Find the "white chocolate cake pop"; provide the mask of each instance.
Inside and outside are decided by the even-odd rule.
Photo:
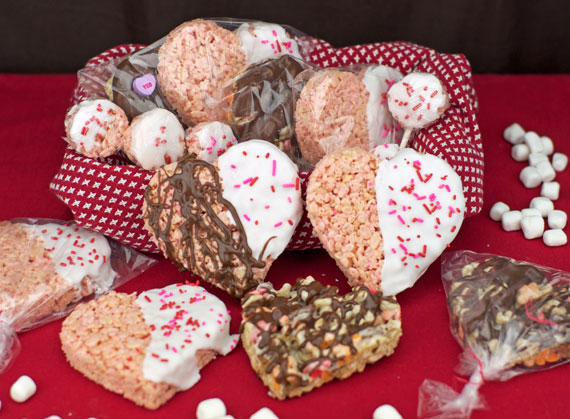
[[[186,130],[186,144],[189,154],[193,153],[197,153],[197,158],[211,163],[215,160],[229,148],[237,143],[236,138],[230,126],[221,122],[215,121],[214,122],[202,123]]]
[[[388,93],[388,106],[392,115],[406,130],[400,147],[405,147],[413,130],[418,130],[429,126],[435,122],[446,111],[450,104],[447,92],[445,88],[439,79],[433,75],[428,73],[410,73],[397,83],[393,84]]]
[[[296,41],[289,35],[283,27],[277,24],[262,22],[255,22],[249,23],[245,22],[235,31],[241,43],[246,56],[246,60],[248,66],[254,63],[283,54],[290,54],[300,59],[302,58],[300,54]]]

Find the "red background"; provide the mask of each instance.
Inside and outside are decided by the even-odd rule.
[[[404,334],[394,355],[343,381],[331,383],[302,397],[280,402],[267,397],[267,390],[255,375],[241,346],[229,355],[218,359],[202,370],[202,379],[191,389],[177,395],[165,406],[154,412],[147,411],[89,381],[67,365],[59,344],[60,320],[19,336],[23,349],[14,363],[0,378],[1,416],[9,418],[43,418],[53,414],[66,418],[162,418],[193,417],[198,403],[205,398],[221,397],[235,418],[246,418],[263,406],[268,406],[281,418],[370,418],[375,408],[384,403],[393,404],[405,418],[416,416],[418,387],[425,378],[435,379],[461,388],[453,373],[461,349],[450,334],[444,292],[441,284],[439,262],[435,262],[413,289],[403,292],[399,298],[402,308]],[[552,137],[556,150],[570,155],[570,142],[567,121],[570,114],[570,75],[542,76],[475,75],[474,79],[480,105],[478,117],[485,149],[485,204],[481,214],[466,220],[451,248],[500,254],[570,271],[570,247],[548,248],[540,240],[526,241],[520,232],[507,233],[488,217],[489,207],[498,200],[503,200],[513,208],[526,208],[531,198],[538,195],[538,189],[528,190],[519,183],[518,174],[524,165],[510,159],[510,145],[501,138],[506,125],[518,121],[524,128]],[[70,211],[48,191],[49,182],[58,169],[65,149],[63,119],[77,79],[72,75],[50,76],[0,75],[0,90],[4,99],[0,103],[0,143],[3,147],[0,163],[0,220],[27,216],[71,219]],[[490,406],[490,410],[474,412],[473,418],[553,418],[568,417],[569,377],[570,366],[564,365],[550,370],[516,377],[507,382],[489,383],[482,386],[482,393]],[[342,291],[348,290],[343,276],[323,250],[284,253],[269,271],[268,279],[279,286],[300,276],[311,275],[326,283],[339,285]],[[119,291],[130,292],[159,287],[188,278],[188,273],[180,273],[167,261],[161,260],[159,264],[122,287]],[[25,404],[17,404],[9,398],[9,386],[22,374],[30,375],[38,385],[38,392]],[[561,184],[561,198],[555,202],[555,208],[570,212],[570,168],[556,178]],[[217,290],[211,290],[226,302],[232,313],[232,330],[237,333],[240,311],[239,304]]]

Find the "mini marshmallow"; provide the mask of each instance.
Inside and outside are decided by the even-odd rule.
[[[556,176],[556,174],[552,166],[548,160],[547,160],[539,162],[536,166],[536,170],[537,169],[542,179],[542,181],[549,182],[554,180]]]
[[[544,161],[548,161],[548,157],[543,153],[530,153],[528,157],[529,165],[532,166],[536,167],[539,163]]]
[[[502,202],[496,202],[492,207],[490,211],[490,216],[492,220],[496,221],[500,221],[504,213],[510,210],[510,207],[506,204]]]
[[[541,191],[540,195],[547,198],[551,200],[557,200],[559,197],[560,188],[560,184],[558,182],[554,181],[555,182],[544,182],[542,185]]]
[[[263,407],[263,408],[254,413],[250,418],[251,419],[279,419],[274,413],[273,411],[266,407]]]
[[[522,215],[523,219],[525,217],[534,216],[538,216],[542,217],[542,216],[539,210],[535,208],[526,208],[521,210]]]
[[[536,197],[531,200],[529,207],[538,209],[540,212],[542,217],[546,217],[550,211],[554,210],[554,205],[552,201],[549,199],[545,197]]]
[[[517,144],[512,147],[511,152],[512,159],[518,162],[520,162],[527,161],[529,157],[530,151],[527,145],[525,144]]]
[[[521,229],[522,213],[516,210],[514,211],[508,211],[504,213],[501,220],[502,228],[506,231],[515,231]]]
[[[531,153],[542,153],[543,151],[542,141],[541,140],[537,133],[532,131],[529,131],[524,134],[524,139],[525,145],[526,143],[529,148]]]
[[[399,413],[393,406],[386,404],[375,409],[375,410],[373,414],[373,419],[403,419],[401,415]]]
[[[554,169],[555,170],[559,172],[564,171],[566,168],[568,164],[568,156],[562,153],[553,153],[552,160],[552,165]]]
[[[543,148],[543,152],[547,155],[551,155],[553,153],[554,149],[553,141],[548,137],[546,136],[542,136],[540,137],[542,144]]]
[[[521,227],[525,238],[530,240],[531,239],[542,237],[544,230],[545,223],[543,218],[539,215],[540,216],[531,216],[523,217],[521,221]]]
[[[26,401],[36,393],[37,387],[33,379],[26,375],[23,375],[16,380],[10,389],[10,396],[13,400],[17,402],[22,403]]]
[[[566,235],[563,230],[559,229],[552,229],[544,232],[543,236],[543,240],[544,244],[551,247],[560,246],[567,244],[568,240]]]
[[[197,419],[220,419],[224,417],[227,413],[225,404],[221,399],[217,398],[213,398],[204,400],[198,404],[196,415]]]
[[[523,142],[525,132],[523,128],[517,123],[513,123],[513,124],[507,127],[504,131],[503,136],[505,140],[514,145],[519,144]]]
[[[542,181],[541,175],[535,167],[531,166],[527,166],[521,170],[519,178],[523,184],[526,188],[533,188],[539,186]]]
[[[548,224],[549,228],[554,229],[564,229],[566,225],[567,221],[567,215],[564,211],[558,210],[554,210],[549,212],[548,217]]]

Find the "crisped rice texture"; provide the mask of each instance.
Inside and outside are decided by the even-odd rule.
[[[307,192],[307,211],[315,233],[327,251],[334,259],[347,278],[351,286],[364,285],[372,289],[381,290],[380,276],[384,260],[383,241],[379,226],[377,204],[375,189],[375,179],[379,161],[373,154],[357,148],[346,150],[340,150],[324,157],[316,166],[310,177]]]

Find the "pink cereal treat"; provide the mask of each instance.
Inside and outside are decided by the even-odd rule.
[[[244,292],[260,283],[264,278],[273,261],[283,252],[300,220],[302,213],[300,182],[296,165],[281,151],[269,142],[261,140],[251,140],[231,147],[212,164],[189,156],[174,164],[165,166],[159,170],[151,180],[146,192],[143,207],[143,216],[147,230],[167,258],[234,296],[240,298]]]
[[[78,152],[88,157],[97,158],[109,156],[113,154],[120,148],[122,136],[128,127],[128,120],[123,110],[112,102],[108,100],[98,99],[96,100],[87,100],[75,105],[69,109],[64,122],[66,134],[65,140]]]
[[[185,140],[187,148],[189,154],[195,153],[197,158],[211,163],[226,151],[230,147],[238,143],[230,126],[220,122],[214,122],[202,123],[187,129]]]
[[[184,128],[175,115],[167,110],[159,108],[156,108],[136,116],[125,133],[122,146],[129,159],[144,169],[154,171],[164,165],[178,161],[185,153]]]
[[[235,348],[239,335],[229,335],[230,314],[223,302],[200,286],[193,284],[174,284],[161,289],[145,291],[138,295],[112,292],[100,298],[81,305],[63,322],[60,337],[63,351],[70,365],[91,380],[147,409],[156,409],[168,401],[176,392],[190,389],[200,378],[199,370],[219,354],[225,355]]]
[[[364,84],[356,74],[347,71],[333,70],[324,70],[316,73],[307,83],[302,90],[295,111],[296,132],[302,155],[305,159],[314,164],[325,155],[338,149],[356,147],[368,149],[369,145],[369,139],[367,117],[366,111],[369,95]]]
[[[190,125],[215,120],[223,120],[223,106],[219,106],[223,86],[241,72],[246,66],[245,54],[238,38],[234,33],[223,28],[211,21],[197,19],[182,24],[170,32],[166,40],[158,52],[158,80],[164,95],[177,112],[185,124]]]
[[[459,176],[446,162],[432,155],[419,153],[410,149],[404,149],[388,159],[379,161],[373,154],[360,149],[351,149],[333,153],[318,163],[310,178],[307,193],[307,211],[315,232],[330,255],[334,258],[352,286],[361,284],[388,295],[394,295],[412,286],[455,237],[460,229],[465,211],[465,201]]]
[[[26,330],[38,324],[46,317],[64,313],[68,306],[86,296],[96,293],[101,293],[109,289],[116,275],[111,266],[110,258],[111,250],[107,240],[101,235],[73,225],[68,226],[51,223],[34,225],[20,223],[0,222],[0,253],[2,257],[0,264],[0,317],[17,331]]]

